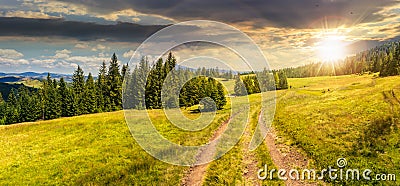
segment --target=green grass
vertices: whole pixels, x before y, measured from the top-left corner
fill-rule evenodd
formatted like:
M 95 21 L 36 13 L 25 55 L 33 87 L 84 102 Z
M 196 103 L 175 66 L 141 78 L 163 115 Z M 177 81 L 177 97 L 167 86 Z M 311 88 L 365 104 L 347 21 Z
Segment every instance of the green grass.
M 217 78 L 218 81 L 222 83 L 228 92 L 228 94 L 234 94 L 234 89 L 235 81 L 236 80 L 232 79 L 227 80 L 223 78 Z
M 0 126 L 0 142 L 1 146 L 0 155 L 0 185 L 7 184 L 15 185 L 26 184 L 62 184 L 69 183 L 74 185 L 89 184 L 118 184 L 171 185 L 176 185 L 180 183 L 183 176 L 188 167 L 171 165 L 156 159 L 149 155 L 135 142 L 124 119 L 124 112 L 120 112 L 93 114 L 75 117 L 6 126 Z M 210 125 L 202 130 L 194 132 L 185 131 L 175 126 L 167 120 L 162 110 L 152 110 L 148 111 L 154 125 L 165 138 L 179 144 L 186 145 L 194 145 L 205 144 L 220 124 L 228 118 L 230 113 L 228 109 L 218 111 L 217 116 Z M 131 111 L 134 117 L 133 122 L 140 123 L 147 119 L 146 111 Z M 196 118 L 200 114 L 192 114 L 191 117 Z M 130 130 L 139 130 L 137 127 Z
M 24 84 L 26 86 L 34 88 L 39 88 L 44 84 L 39 80 L 35 79 L 31 80 L 33 79 L 29 79 L 25 80 L 22 80 L 17 82 L 11 83 L 9 84 Z
M 336 165 L 337 158 L 345 157 L 349 163 L 348 168 L 370 169 L 375 173 L 393 173 L 399 176 L 400 164 L 400 146 L 398 114 L 398 103 L 394 105 L 394 112 L 392 112 L 390 104 L 385 99 L 383 93 L 393 90 L 397 91 L 400 87 L 400 77 L 376 78 L 368 75 L 359 76 L 322 77 L 298 79 L 288 79 L 292 89 L 278 92 L 279 99 L 274 124 L 280 134 L 286 137 L 288 144 L 299 146 L 312 158 L 314 167 L 325 168 Z M 382 184 L 399 184 L 399 182 L 385 182 Z M 379 182 L 365 182 L 365 184 L 379 184 Z M 359 184 L 354 181 L 349 184 Z
M 131 136 L 123 118 L 123 112 L 115 112 L 90 115 L 47 121 L 0 127 L 0 142 L 1 146 L 0 155 L 0 184 L 18 185 L 69 184 L 76 185 L 99 184 L 124 184 L 141 183 L 150 185 L 156 183 L 168 185 L 179 184 L 184 167 L 170 165 L 157 160 L 149 155 L 139 147 Z
M 394 173 L 400 176 L 400 136 L 398 118 L 400 106 L 397 102 L 400 97 L 400 77 L 376 78 L 370 75 L 354 76 L 304 78 L 300 79 L 289 79 L 290 90 L 277 91 L 278 99 L 274 125 L 279 135 L 284 137 L 282 143 L 302 149 L 310 159 L 309 167 L 319 169 L 335 166 L 337 158 L 345 157 L 348 161 L 348 168 L 371 169 L 375 173 Z M 79 185 L 132 184 L 153 185 L 179 185 L 188 167 L 170 165 L 154 158 L 146 153 L 136 142 L 129 130 L 147 131 L 140 125 L 133 125 L 130 130 L 124 120 L 124 112 L 103 113 L 7 126 L 0 126 L 0 185 L 58 185 L 62 184 Z M 221 123 L 229 117 L 231 105 L 229 103 L 225 109 L 220 111 L 208 126 L 195 132 L 182 130 L 169 121 L 161 110 L 150 110 L 149 114 L 157 130 L 168 140 L 183 145 L 199 145 L 207 142 Z M 243 169 L 243 139 L 224 156 L 210 164 L 205 179 L 207 185 L 244 184 Z M 261 144 L 253 153 L 260 168 L 266 163 L 270 168 L 275 168 L 265 144 Z M 251 95 L 250 124 L 252 132 L 254 132 L 260 105 L 260 94 Z M 146 111 L 132 111 L 134 124 L 140 124 L 147 119 Z M 190 109 L 182 109 L 184 115 L 192 119 L 200 118 L 200 113 L 190 113 Z M 398 185 L 398 182 L 363 182 L 363 184 L 371 184 Z M 278 185 L 284 183 L 277 180 L 261 182 L 265 185 Z M 240 104 L 244 104 L 247 100 L 242 97 L 230 98 Z M 179 122 L 188 122 L 178 115 L 171 116 Z M 333 182 L 333 184 L 361 184 L 358 182 Z M 233 84 L 232 80 L 226 82 L 230 88 Z M 222 151 L 223 146 L 218 146 L 217 152 Z M 233 130 L 232 134 L 238 131 Z

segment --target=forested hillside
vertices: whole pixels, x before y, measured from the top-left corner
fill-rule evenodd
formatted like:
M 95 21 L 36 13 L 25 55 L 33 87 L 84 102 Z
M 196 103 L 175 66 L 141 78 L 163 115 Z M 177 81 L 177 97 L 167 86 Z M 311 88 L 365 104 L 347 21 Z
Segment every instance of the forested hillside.
M 340 61 L 330 62 L 323 62 L 310 64 L 298 67 L 289 68 L 285 68 L 284 70 L 289 78 L 297 78 L 308 77 L 323 76 L 346 75 L 352 74 L 373 73 L 378 73 L 382 77 L 400 75 L 400 40 L 395 42 L 389 42 L 366 51 L 364 51 Z
M 59 81 L 52 78 L 49 74 L 42 87 L 38 91 L 22 86 L 18 87 L 2 86 L 3 98 L 0 102 L 0 124 L 8 124 L 45 119 L 43 120 L 93 113 L 121 110 L 123 106 L 127 108 L 142 109 L 146 108 L 151 109 L 185 107 L 189 107 L 200 103 L 200 98 L 209 97 L 215 102 L 218 109 L 222 109 L 226 102 L 224 94 L 226 90 L 213 78 L 202 78 L 200 76 L 230 79 L 236 78 L 235 89 L 235 95 L 244 95 L 288 88 L 287 78 L 342 75 L 350 74 L 379 73 L 380 77 L 400 75 L 400 41 L 388 43 L 360 53 L 341 61 L 309 64 L 304 66 L 279 70 L 254 72 L 235 75 L 230 71 L 223 72 L 217 69 L 200 68 L 196 70 L 177 66 L 175 57 L 170 52 L 165 61 L 161 58 L 153 65 L 144 57 L 137 66 L 131 69 L 126 64 L 120 68 L 117 57 L 114 53 L 108 66 L 103 62 L 96 80 L 94 80 L 93 75 L 89 73 L 86 79 L 83 69 L 78 66 L 72 77 L 72 83 L 67 83 L 62 77 Z M 164 98 L 161 93 L 164 79 L 176 86 L 165 86 Z M 124 93 L 123 86 L 127 86 Z M 126 100 L 122 100 L 123 93 Z M 188 81 L 195 77 L 194 81 Z M 211 108 L 203 108 L 207 111 Z
M 0 92 L 1 96 L 0 97 L 0 101 L 1 99 L 3 100 L 7 100 L 8 96 L 12 89 L 20 89 L 18 88 L 25 86 L 22 84 L 12 84 L 4 83 L 0 82 Z M 36 89 L 32 88 L 27 88 L 31 91 L 33 91 Z
M 4 96 L 8 99 L 0 100 L 0 124 L 10 124 L 14 123 L 53 119 L 61 117 L 67 117 L 93 113 L 105 112 L 121 110 L 124 104 L 125 108 L 143 109 L 146 108 L 151 109 L 185 107 L 189 107 L 200 103 L 201 98 L 206 97 L 210 97 L 216 104 L 216 109 L 222 109 L 226 102 L 225 91 L 222 85 L 218 81 L 207 76 L 218 78 L 230 79 L 234 77 L 231 71 L 222 72 L 217 69 L 212 69 L 201 68 L 194 70 L 187 68 L 181 68 L 176 66 L 176 59 L 170 52 L 165 61 L 161 58 L 154 64 L 150 64 L 147 58 L 143 58 L 141 62 L 131 71 L 128 65 L 124 65 L 120 68 L 117 57 L 114 53 L 108 67 L 105 62 L 101 65 L 96 81 L 91 73 L 86 77 L 82 68 L 79 65 L 72 77 L 72 83 L 68 83 L 61 77 L 59 81 L 48 74 L 47 79 L 43 81 L 43 86 L 35 92 L 30 88 L 14 85 L 7 91 L 11 94 Z M 178 86 L 167 86 L 164 102 L 162 102 L 161 95 L 163 83 L 167 76 L 171 72 L 172 83 L 183 88 L 181 92 Z M 129 98 L 123 102 L 122 95 L 123 84 L 124 78 L 126 81 L 125 86 L 127 86 L 124 97 Z M 202 109 L 207 110 L 211 110 L 212 104 L 204 101 Z M 185 84 L 185 82 L 194 77 L 197 77 L 192 80 Z

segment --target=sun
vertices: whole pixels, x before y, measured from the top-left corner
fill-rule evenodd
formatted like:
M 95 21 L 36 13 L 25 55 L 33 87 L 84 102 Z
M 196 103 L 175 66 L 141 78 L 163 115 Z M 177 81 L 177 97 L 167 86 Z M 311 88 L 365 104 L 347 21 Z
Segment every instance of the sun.
M 340 36 L 328 36 L 323 39 L 317 44 L 318 55 L 321 60 L 327 62 L 336 61 L 345 58 L 345 44 Z

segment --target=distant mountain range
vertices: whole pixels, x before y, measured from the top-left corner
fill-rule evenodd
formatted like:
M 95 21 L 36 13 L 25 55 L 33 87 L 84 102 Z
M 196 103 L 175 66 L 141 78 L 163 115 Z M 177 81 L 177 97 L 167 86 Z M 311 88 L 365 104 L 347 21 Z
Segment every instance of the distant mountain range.
M 0 82 L 6 83 L 4 82 L 6 82 L 10 83 L 22 81 L 28 79 L 35 80 L 42 80 L 47 78 L 48 73 L 41 73 L 31 72 L 13 73 L 4 73 L 0 72 Z M 65 81 L 70 82 L 72 81 L 72 75 L 63 74 L 51 73 L 50 74 L 50 75 L 52 78 L 59 79 L 62 77 L 63 77 Z

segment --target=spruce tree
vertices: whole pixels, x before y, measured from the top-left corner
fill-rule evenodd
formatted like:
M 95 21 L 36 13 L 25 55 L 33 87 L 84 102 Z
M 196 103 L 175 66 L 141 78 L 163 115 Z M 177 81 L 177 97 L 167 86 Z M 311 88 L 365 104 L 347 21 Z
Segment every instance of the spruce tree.
M 280 90 L 281 89 L 280 84 L 281 80 L 280 82 L 280 78 L 278 72 L 274 71 L 273 74 L 274 74 L 275 84 L 276 90 Z
M 107 92 L 107 67 L 104 61 L 103 62 L 100 68 L 97 81 L 96 80 L 97 105 L 98 112 L 106 112 L 110 110 L 109 107 L 109 98 Z
M 235 79 L 234 92 L 236 96 L 242 96 L 247 95 L 246 87 L 245 86 L 243 82 L 241 81 L 240 76 L 239 74 L 238 74 Z
M 225 106 L 227 102 L 225 95 L 225 93 L 223 85 L 221 83 L 217 82 L 217 92 L 216 105 L 218 110 L 223 109 L 224 105 Z
M 75 115 L 81 115 L 85 110 L 85 104 L 84 106 L 85 98 L 83 94 L 84 94 L 85 86 L 85 82 L 84 73 L 82 69 L 81 69 L 79 65 L 77 69 L 74 73 L 72 79 L 72 87 L 74 98 Z
M 161 95 L 162 85 L 164 81 L 165 78 L 163 74 L 163 61 L 161 57 L 160 59 L 158 59 L 156 63 L 151 69 L 147 77 L 146 90 L 146 99 L 145 97 L 146 103 L 146 107 L 150 109 L 157 109 L 161 108 Z
M 7 124 L 6 119 L 6 104 L 2 97 L 2 95 L 0 92 L 0 125 L 4 125 Z
M 107 78 L 107 82 L 108 94 L 110 101 L 111 110 L 113 110 L 113 111 L 122 109 L 122 76 L 121 76 L 117 57 L 115 53 L 114 53 L 111 59 L 110 64 L 108 71 Z
M 76 110 L 76 106 L 75 104 L 73 92 L 71 88 L 68 88 L 67 84 L 64 80 L 64 78 L 61 78 L 60 81 L 60 85 L 59 90 L 61 105 L 61 112 L 63 117 L 68 117 L 73 116 L 77 113 Z
M 61 117 L 61 104 L 60 97 L 58 93 L 57 86 L 58 86 L 57 82 L 52 80 L 50 76 L 50 74 L 48 74 L 46 82 L 44 84 L 44 88 L 46 93 L 45 102 L 45 108 L 44 119 L 48 120 L 49 119 L 53 119 Z
M 6 117 L 6 122 L 7 124 L 18 123 L 19 121 L 19 105 L 17 97 L 16 90 L 12 88 L 7 99 Z
M 130 74 L 129 73 L 129 68 L 128 64 L 124 65 L 123 65 L 121 70 L 122 80 L 123 82 L 125 79 L 126 75 Z
M 31 115 L 32 111 L 31 99 L 29 90 L 24 86 L 21 86 L 18 90 L 18 95 L 20 110 L 19 118 L 20 122 L 33 121 L 34 121 L 34 119 Z
M 284 71 L 282 70 L 280 70 L 279 73 L 279 85 L 280 89 L 288 89 L 288 84 L 286 75 Z
M 94 85 L 94 80 L 91 73 L 89 73 L 85 86 L 85 90 L 84 94 L 85 100 L 85 113 L 95 113 L 97 110 L 96 90 L 95 83 Z

